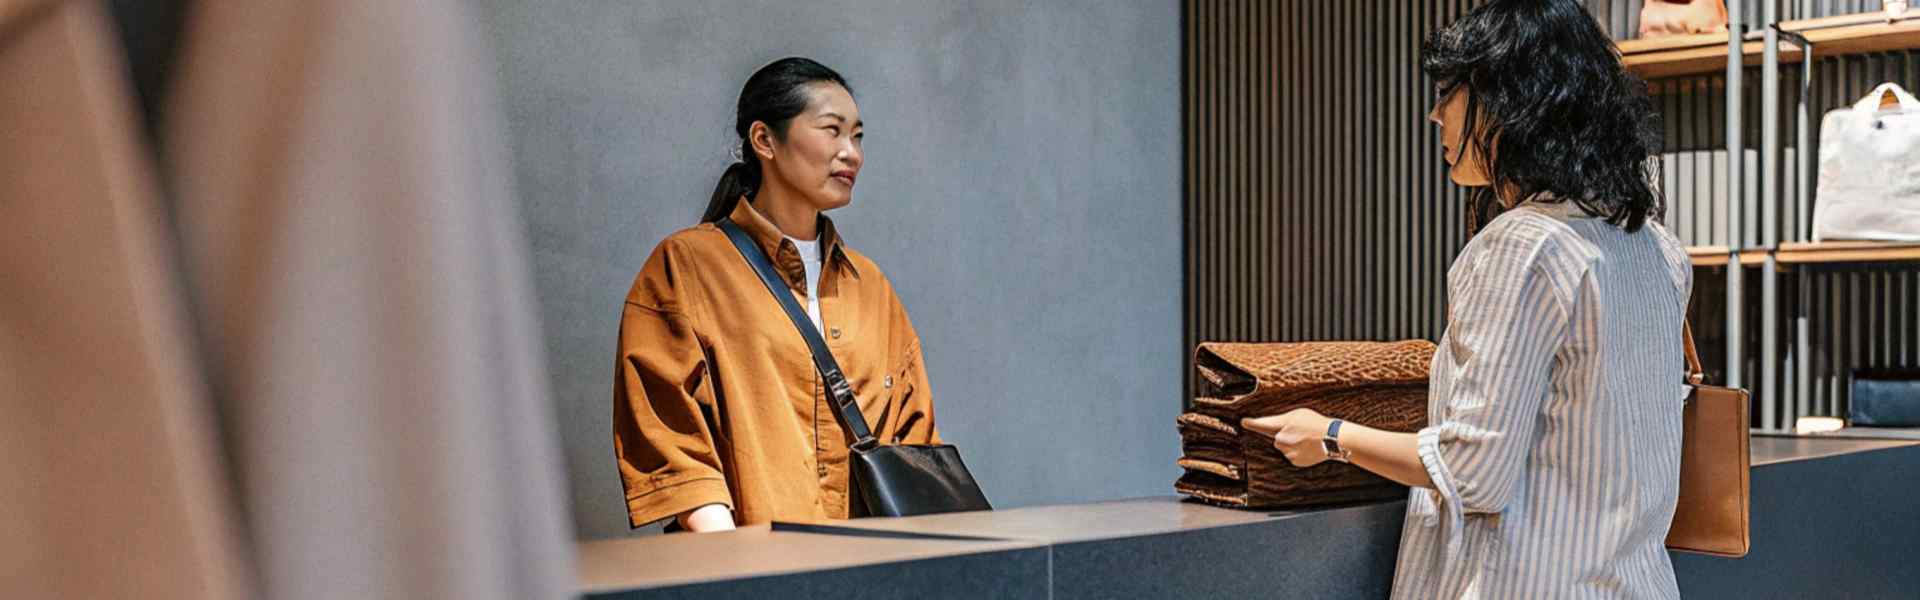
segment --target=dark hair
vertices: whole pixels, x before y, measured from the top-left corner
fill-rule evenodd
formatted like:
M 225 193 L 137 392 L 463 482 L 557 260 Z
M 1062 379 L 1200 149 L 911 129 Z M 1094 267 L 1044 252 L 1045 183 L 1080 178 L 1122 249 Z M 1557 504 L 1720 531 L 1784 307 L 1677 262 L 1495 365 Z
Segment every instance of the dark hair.
M 1664 205 L 1658 185 L 1660 136 L 1657 119 L 1643 81 L 1626 71 L 1613 42 L 1578 0 L 1491 0 L 1428 37 L 1423 48 L 1422 69 L 1435 83 L 1440 99 L 1462 84 L 1469 86 L 1467 138 L 1489 161 L 1492 186 L 1472 193 L 1468 228 L 1475 231 L 1498 213 L 1500 189 L 1516 188 L 1522 201 L 1544 192 L 1576 204 L 1587 213 L 1631 232 L 1641 228 L 1650 215 L 1658 220 Z M 1483 113 L 1489 122 L 1482 128 L 1476 123 Z
M 790 121 L 806 109 L 811 99 L 807 87 L 819 83 L 833 83 L 852 91 L 842 76 L 830 68 L 807 58 L 787 57 L 762 67 L 748 78 L 738 98 L 734 130 L 740 139 L 740 158 L 724 170 L 700 222 L 713 222 L 730 215 L 741 196 L 754 196 L 762 182 L 761 164 L 755 156 L 749 138 L 752 123 L 764 121 L 776 137 L 783 137 Z

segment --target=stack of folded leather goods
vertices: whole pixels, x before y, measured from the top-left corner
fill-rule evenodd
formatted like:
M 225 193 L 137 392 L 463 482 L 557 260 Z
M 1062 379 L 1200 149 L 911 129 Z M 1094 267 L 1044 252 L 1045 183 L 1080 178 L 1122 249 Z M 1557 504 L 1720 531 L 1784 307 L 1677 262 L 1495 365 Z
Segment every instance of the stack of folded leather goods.
M 1177 418 L 1184 454 L 1178 462 L 1185 472 L 1174 485 L 1178 492 L 1213 504 L 1247 508 L 1275 508 L 1403 497 L 1406 488 L 1351 465 L 1332 461 L 1304 469 L 1291 466 L 1266 435 L 1240 430 L 1240 419 L 1276 415 L 1298 408 L 1310 408 L 1328 416 L 1390 431 L 1412 432 L 1426 426 L 1429 368 L 1436 346 L 1423 340 L 1396 342 L 1325 342 L 1270 344 L 1204 343 L 1197 349 L 1195 363 L 1200 376 L 1192 411 Z

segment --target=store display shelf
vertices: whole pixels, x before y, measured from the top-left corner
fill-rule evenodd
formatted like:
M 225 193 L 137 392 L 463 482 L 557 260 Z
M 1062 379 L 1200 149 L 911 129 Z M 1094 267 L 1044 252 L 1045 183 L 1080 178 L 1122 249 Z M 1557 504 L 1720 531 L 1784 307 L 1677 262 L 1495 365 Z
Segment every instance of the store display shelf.
M 1698 34 L 1641 40 L 1624 40 L 1617 43 L 1623 60 L 1629 70 L 1644 79 L 1657 79 L 1722 72 L 1726 70 L 1728 55 L 1728 39 L 1726 34 Z M 1743 44 L 1744 63 L 1750 66 L 1761 65 L 1764 42 L 1760 40 L 1749 40 Z M 1799 46 L 1782 41 L 1780 58 L 1782 62 L 1801 59 Z
M 1855 262 L 1920 262 L 1920 243 L 1905 243 L 1838 241 L 1812 243 L 1784 243 L 1775 252 L 1776 260 L 1782 264 L 1834 263 Z
M 1804 20 L 1779 22 L 1779 29 L 1805 37 L 1818 57 L 1825 57 L 1915 49 L 1920 49 L 1920 11 L 1893 19 L 1876 12 Z M 1628 69 L 1645 79 L 1655 79 L 1723 72 L 1727 65 L 1728 41 L 1725 33 L 1710 33 L 1618 41 L 1618 48 Z M 1764 45 L 1763 31 L 1753 31 L 1746 34 L 1743 46 L 1744 61 L 1749 67 L 1761 64 Z M 1783 39 L 1780 43 L 1780 62 L 1787 63 L 1802 60 L 1801 46 Z
M 1707 266 L 1714 267 L 1725 266 L 1731 261 L 1732 251 L 1726 246 L 1689 246 L 1687 250 L 1695 267 Z M 1767 253 L 1766 249 L 1743 249 L 1740 253 L 1740 261 L 1743 266 L 1757 266 L 1763 262 Z
M 1812 46 L 1817 57 L 1822 57 L 1916 49 L 1920 49 L 1920 11 L 1895 19 L 1890 19 L 1882 13 L 1867 13 L 1806 20 L 1780 22 L 1779 28 L 1805 37 Z

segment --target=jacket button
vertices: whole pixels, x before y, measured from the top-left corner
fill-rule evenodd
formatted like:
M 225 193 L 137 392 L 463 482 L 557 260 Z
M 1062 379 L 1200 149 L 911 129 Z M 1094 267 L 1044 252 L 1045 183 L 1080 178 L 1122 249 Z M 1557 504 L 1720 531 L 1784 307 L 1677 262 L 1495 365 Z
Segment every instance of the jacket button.
M 837 327 L 830 328 L 830 337 L 834 339 L 839 339 L 842 334 L 841 330 Z
M 893 385 L 893 379 L 891 375 L 883 377 L 883 388 L 890 389 Z
M 821 477 L 826 477 L 828 473 L 828 468 L 824 465 L 819 465 L 817 468 L 817 474 Z

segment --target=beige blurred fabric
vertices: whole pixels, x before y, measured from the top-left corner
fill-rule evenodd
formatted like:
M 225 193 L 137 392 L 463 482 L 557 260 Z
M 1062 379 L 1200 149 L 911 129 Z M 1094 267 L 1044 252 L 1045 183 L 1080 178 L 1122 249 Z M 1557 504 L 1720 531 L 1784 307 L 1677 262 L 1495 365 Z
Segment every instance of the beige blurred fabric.
M 165 153 L 199 312 L 263 593 L 272 598 L 557 598 L 573 596 L 571 531 L 525 253 L 490 66 L 466 3 L 455 0 L 200 0 L 191 6 L 164 117 Z
M 217 599 L 249 597 L 215 436 L 185 328 L 181 290 L 125 73 L 124 58 L 99 2 L 0 2 L 0 198 L 0 389 L 0 560 L 0 598 L 94 598 Z
M 23 29 L 30 24 L 36 24 L 41 22 L 38 18 L 40 13 L 47 11 L 66 0 L 0 0 L 0 38 L 8 38 L 13 37 L 8 31 L 12 25 L 19 24 Z

